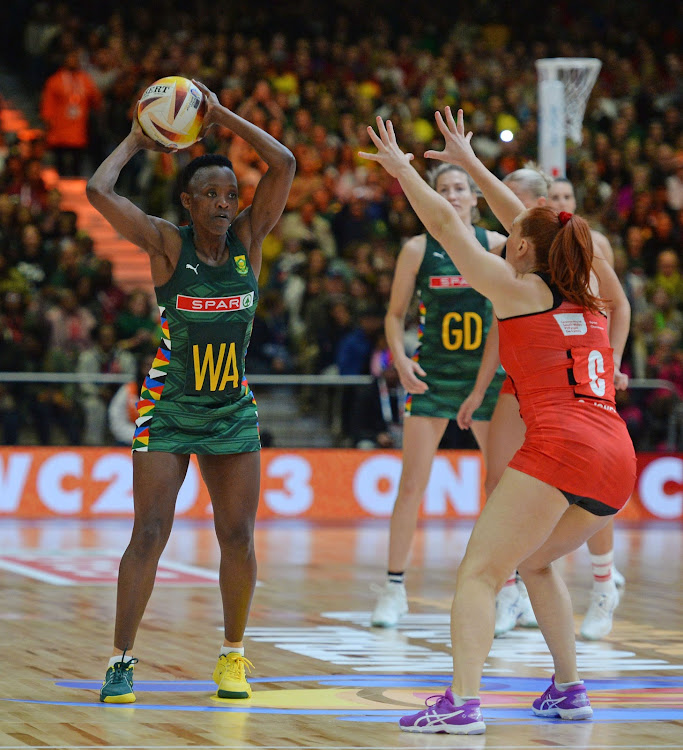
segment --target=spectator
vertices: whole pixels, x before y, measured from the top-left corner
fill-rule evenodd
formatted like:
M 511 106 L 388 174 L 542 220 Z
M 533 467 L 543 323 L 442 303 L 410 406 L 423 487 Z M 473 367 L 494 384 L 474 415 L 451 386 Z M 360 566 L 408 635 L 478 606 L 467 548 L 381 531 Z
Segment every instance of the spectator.
M 653 292 L 651 301 L 654 315 L 654 325 L 656 334 L 663 330 L 667 329 L 673 332 L 678 341 L 683 333 L 683 312 L 675 308 L 671 297 L 664 287 L 656 287 Z
M 102 96 L 89 75 L 81 69 L 78 50 L 71 50 L 65 56 L 63 65 L 46 81 L 42 92 L 41 105 L 41 115 L 45 124 L 47 145 L 54 155 L 57 169 L 61 176 L 69 177 L 85 175 L 83 162 L 89 143 L 88 123 L 93 110 L 99 110 L 102 105 Z
M 116 341 L 116 328 L 111 324 L 101 324 L 96 333 L 96 343 L 94 347 L 82 351 L 79 356 L 76 371 L 83 374 L 120 374 L 127 375 L 132 379 L 136 372 L 135 360 L 132 354 L 119 348 Z M 90 382 L 79 385 L 80 399 L 84 412 L 84 431 L 83 440 L 86 445 L 104 445 L 107 422 L 107 409 L 116 389 L 113 385 Z
M 657 288 L 661 288 L 666 291 L 674 306 L 680 309 L 683 305 L 683 277 L 680 272 L 679 267 L 679 256 L 671 249 L 667 249 L 659 252 L 656 262 L 656 274 L 648 284 L 648 290 L 651 295 Z
M 371 372 L 374 381 L 369 385 L 356 389 L 356 398 L 349 422 L 349 430 L 353 445 L 358 448 L 368 449 L 377 448 L 400 448 L 401 438 L 401 426 L 403 414 L 403 392 L 397 372 L 392 361 L 391 353 L 384 340 L 379 343 L 371 358 Z
M 152 303 L 149 295 L 144 290 L 133 290 L 128 296 L 125 308 L 116 316 L 115 324 L 119 347 L 136 355 L 140 355 L 154 344 L 157 327 L 156 319 L 152 320 Z
M 108 406 L 108 423 L 109 429 L 116 443 L 123 446 L 131 446 L 136 426 L 135 422 L 138 417 L 137 403 L 140 398 L 140 392 L 143 381 L 153 365 L 155 355 L 151 353 L 145 353 L 139 358 L 135 377 L 129 382 L 122 385 L 117 389 Z
M 328 259 L 335 257 L 336 253 L 336 246 L 330 223 L 327 219 L 317 213 L 314 202 L 308 198 L 302 204 L 298 211 L 290 211 L 282 217 L 282 232 L 283 240 L 293 239 L 303 242 L 313 243 L 319 247 Z

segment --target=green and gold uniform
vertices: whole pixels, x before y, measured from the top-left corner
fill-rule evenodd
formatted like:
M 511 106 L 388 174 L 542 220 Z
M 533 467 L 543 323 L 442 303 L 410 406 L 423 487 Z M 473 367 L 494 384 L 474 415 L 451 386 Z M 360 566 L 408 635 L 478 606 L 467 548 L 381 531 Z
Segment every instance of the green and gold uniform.
M 427 374 L 423 379 L 429 385 L 425 394 L 407 394 L 405 410 L 406 416 L 411 415 L 455 419 L 460 406 L 473 388 L 479 368 L 487 335 L 492 321 L 492 307 L 490 301 L 471 288 L 442 247 L 431 235 L 427 234 L 425 253 L 416 278 L 416 290 L 419 297 L 419 310 L 418 347 L 413 357 Z M 474 414 L 473 420 L 490 420 L 505 373 L 499 368 L 480 406 Z M 485 229 L 475 226 L 476 239 L 488 251 L 489 247 Z
M 195 249 L 192 230 L 191 226 L 180 228 L 182 243 L 179 260 L 170 280 L 155 290 L 161 318 L 162 338 L 151 369 L 142 385 L 132 451 L 158 451 L 183 454 L 233 454 L 260 450 L 257 407 L 245 376 L 245 357 L 251 334 L 258 297 L 258 283 L 249 262 L 247 251 L 230 227 L 226 238 L 230 253 L 228 261 L 220 266 L 210 266 L 199 260 Z

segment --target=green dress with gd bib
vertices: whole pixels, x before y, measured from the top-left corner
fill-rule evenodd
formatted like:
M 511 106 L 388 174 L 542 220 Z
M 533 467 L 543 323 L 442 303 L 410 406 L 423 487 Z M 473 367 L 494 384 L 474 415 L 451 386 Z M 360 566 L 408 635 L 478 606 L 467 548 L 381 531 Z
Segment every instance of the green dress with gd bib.
M 418 347 L 413 356 L 427 374 L 419 378 L 428 384 L 428 390 L 422 394 L 407 394 L 404 414 L 409 415 L 455 419 L 461 405 L 470 393 L 476 380 L 488 332 L 492 322 L 492 307 L 490 301 L 473 289 L 460 273 L 444 249 L 431 235 L 427 234 L 425 253 L 416 277 L 416 291 L 419 297 L 419 310 Z M 505 374 L 504 371 L 499 367 L 480 406 L 473 415 L 474 420 L 490 421 Z M 475 237 L 488 252 L 489 248 L 486 232 L 482 227 L 475 227 Z
M 221 266 L 209 266 L 198 259 L 194 244 L 192 226 L 180 227 L 182 242 L 179 260 L 169 281 L 155 289 L 161 317 L 162 338 L 152 366 L 142 385 L 132 451 L 156 451 L 184 454 L 232 454 L 260 450 L 257 406 L 245 375 L 245 357 L 251 334 L 258 298 L 258 282 L 249 263 L 248 253 L 231 228 L 226 235 L 230 258 Z

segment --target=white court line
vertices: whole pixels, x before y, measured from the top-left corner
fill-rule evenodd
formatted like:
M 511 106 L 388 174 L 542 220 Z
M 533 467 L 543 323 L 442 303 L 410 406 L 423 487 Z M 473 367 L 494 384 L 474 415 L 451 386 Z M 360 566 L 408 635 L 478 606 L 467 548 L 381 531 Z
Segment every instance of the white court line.
M 71 582 L 67 580 L 63 577 L 50 574 L 30 566 L 8 561 L 0 558 L 0 568 L 12 572 L 47 583 L 60 586 L 71 585 Z
M 71 746 L 67 745 L 51 746 L 44 745 L 32 746 L 26 744 L 19 746 L 0 746 L 0 750 L 247 750 L 251 747 L 257 747 L 261 750 L 405 750 L 406 746 L 400 747 L 395 745 L 389 746 L 366 746 L 362 747 L 346 745 L 342 746 L 324 746 L 320 744 L 313 746 L 302 746 L 298 745 L 284 746 L 272 746 L 260 744 L 256 746 L 243 745 L 235 746 L 221 746 L 217 745 L 205 746 L 171 746 L 167 744 L 155 746 L 85 746 L 79 745 Z M 513 746 L 493 745 L 487 745 L 487 750 L 538 750 L 538 745 Z M 617 746 L 592 746 L 590 750 L 621 750 L 631 748 L 642 750 L 644 745 Z M 562 744 L 562 750 L 585 750 L 586 744 L 570 745 Z M 661 748 L 679 750 L 681 745 L 659 745 L 652 749 L 657 750 Z M 443 735 L 444 740 L 452 735 Z

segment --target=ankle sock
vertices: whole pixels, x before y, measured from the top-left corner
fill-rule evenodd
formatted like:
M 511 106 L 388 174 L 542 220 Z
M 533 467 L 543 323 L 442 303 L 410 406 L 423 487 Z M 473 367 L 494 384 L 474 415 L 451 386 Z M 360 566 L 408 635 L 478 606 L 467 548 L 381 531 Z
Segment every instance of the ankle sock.
M 555 682 L 555 686 L 557 690 L 563 692 L 571 687 L 581 685 L 583 684 L 583 680 L 579 680 L 577 681 L 562 683 Z
M 461 696 L 451 691 L 453 696 L 453 706 L 460 706 L 464 705 L 466 701 L 473 700 L 478 700 L 478 696 Z
M 387 571 L 387 580 L 389 583 L 400 584 L 404 584 L 404 571 L 399 572 Z
M 240 647 L 222 646 L 219 655 L 224 655 L 230 653 L 237 653 L 244 656 L 245 651 L 244 647 Z
M 112 667 L 116 663 L 122 661 L 126 663 L 130 662 L 133 658 L 132 655 L 128 654 L 124 655 L 120 654 L 119 655 L 115 655 L 111 657 L 109 661 L 108 668 Z
M 594 582 L 593 583 L 593 590 L 601 593 L 609 593 L 614 587 L 612 576 L 613 560 L 613 551 L 600 555 L 590 555 Z

